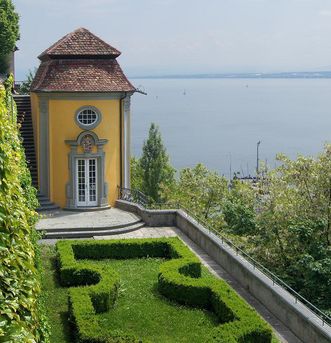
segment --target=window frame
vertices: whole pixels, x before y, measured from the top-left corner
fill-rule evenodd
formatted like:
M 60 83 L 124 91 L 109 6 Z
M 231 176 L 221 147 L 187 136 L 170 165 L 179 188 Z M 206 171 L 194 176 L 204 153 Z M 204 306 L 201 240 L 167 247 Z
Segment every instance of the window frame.
M 75 113 L 75 121 L 77 125 L 81 128 L 86 130 L 90 130 L 93 129 L 99 125 L 102 119 L 102 117 L 101 113 L 96 107 L 92 106 L 81 106 Z M 83 110 L 90 110 L 96 113 L 97 117 L 97 119 L 94 123 L 90 124 L 85 124 L 79 121 L 78 117 Z

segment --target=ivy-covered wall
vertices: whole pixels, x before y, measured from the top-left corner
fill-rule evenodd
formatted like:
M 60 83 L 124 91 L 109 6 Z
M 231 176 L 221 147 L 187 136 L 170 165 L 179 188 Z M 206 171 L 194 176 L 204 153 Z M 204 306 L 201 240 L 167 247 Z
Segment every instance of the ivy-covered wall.
M 12 97 L 11 90 L 13 81 L 11 76 L 2 86 L 0 83 L 0 342 L 10 343 L 15 342 L 29 343 L 40 342 L 48 342 L 48 329 L 42 308 L 38 255 L 37 236 L 34 226 L 38 216 L 34 210 L 38 204 L 36 197 L 36 191 L 31 185 L 31 177 L 27 168 L 16 119 L 16 107 Z

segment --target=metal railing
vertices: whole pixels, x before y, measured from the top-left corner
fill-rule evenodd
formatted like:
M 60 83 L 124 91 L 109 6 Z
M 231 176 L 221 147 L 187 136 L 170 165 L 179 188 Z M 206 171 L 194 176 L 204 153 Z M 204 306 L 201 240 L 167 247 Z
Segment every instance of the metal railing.
M 149 203 L 149 199 L 148 198 L 145 194 L 138 190 L 126 188 L 118 186 L 118 198 L 125 201 L 137 203 L 145 207 L 148 207 Z
M 235 251 L 237 255 L 240 255 L 250 262 L 254 269 L 258 270 L 272 281 L 273 286 L 277 285 L 283 288 L 293 296 L 295 303 L 299 302 L 313 312 L 321 321 L 323 327 L 325 323 L 331 326 L 331 317 L 322 311 L 310 302 L 282 280 L 276 275 L 257 261 L 242 249 L 236 245 L 229 239 L 217 230 L 210 226 L 204 219 L 200 218 L 194 213 L 177 202 L 153 203 L 145 194 L 138 190 L 130 190 L 132 189 L 118 187 L 119 189 L 119 199 L 139 204 L 148 209 L 172 209 L 181 210 L 185 212 L 187 216 L 190 216 L 196 223 L 201 225 L 206 229 L 224 244 L 225 243 Z

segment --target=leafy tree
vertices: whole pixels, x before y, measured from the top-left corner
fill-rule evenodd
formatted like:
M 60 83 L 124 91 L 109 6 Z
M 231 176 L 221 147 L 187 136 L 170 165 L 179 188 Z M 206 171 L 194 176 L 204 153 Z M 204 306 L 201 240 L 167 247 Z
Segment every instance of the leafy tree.
M 131 177 L 131 189 L 140 190 L 142 189 L 143 177 L 143 171 L 141 167 L 139 158 L 133 157 L 131 157 L 130 165 Z
M 222 210 L 226 224 L 229 232 L 240 235 L 240 236 L 249 235 L 255 232 L 256 228 L 256 191 L 249 182 L 243 182 L 235 178 L 231 183 L 231 187 L 226 195 L 222 204 Z
M 157 126 L 153 122 L 150 127 L 148 139 L 144 143 L 142 156 L 140 160 L 140 167 L 142 171 L 143 178 L 142 183 L 142 191 L 157 203 L 163 200 L 160 195 L 160 189 L 162 184 L 171 184 L 174 180 L 174 176 L 175 170 L 170 164 L 168 155 L 162 141 L 161 135 Z
M 186 208 L 196 216 L 220 228 L 224 225 L 222 210 L 222 202 L 227 190 L 228 184 L 226 179 L 215 172 L 211 172 L 203 164 L 199 164 L 192 168 L 186 168 L 180 171 L 179 180 L 169 186 L 164 185 L 162 189 L 164 196 L 174 202 L 177 202 Z
M 163 196 L 182 205 L 199 218 L 205 221 L 216 229 L 220 230 L 237 244 L 247 250 L 260 262 L 280 277 L 302 295 L 325 311 L 331 313 L 331 145 L 327 145 L 322 153 L 315 158 L 299 156 L 296 160 L 291 160 L 282 154 L 277 157 L 282 166 L 270 171 L 266 171 L 256 184 L 245 183 L 240 180 L 233 180 L 229 188 L 226 179 L 210 171 L 201 164 L 193 168 L 187 168 L 180 171 L 179 179 L 169 185 L 165 183 L 161 187 Z
M 29 94 L 30 92 L 31 85 L 35 76 L 36 72 L 36 68 L 34 71 L 29 70 L 28 75 L 27 73 L 26 79 L 21 85 L 18 90 L 19 94 Z
M 260 185 L 260 192 L 264 195 L 259 198 L 257 217 L 257 232 L 253 239 L 254 245 L 254 254 L 260 261 L 279 275 L 299 292 L 317 305 L 325 309 L 331 309 L 331 210 L 331 146 L 327 145 L 322 153 L 316 158 L 299 156 L 294 162 L 282 154 L 277 157 L 282 165 L 267 174 L 267 181 Z
M 14 51 L 16 42 L 19 38 L 19 15 L 16 13 L 15 8 L 11 0 L 0 0 L 0 54 L 0 73 L 5 73 L 8 69 L 8 54 Z

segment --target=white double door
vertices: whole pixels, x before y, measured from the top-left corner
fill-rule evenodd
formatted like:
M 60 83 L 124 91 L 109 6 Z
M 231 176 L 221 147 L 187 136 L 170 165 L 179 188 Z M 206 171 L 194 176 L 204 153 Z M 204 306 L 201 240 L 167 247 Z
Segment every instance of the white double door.
M 86 207 L 97 206 L 97 158 L 76 158 L 76 186 L 77 206 Z

